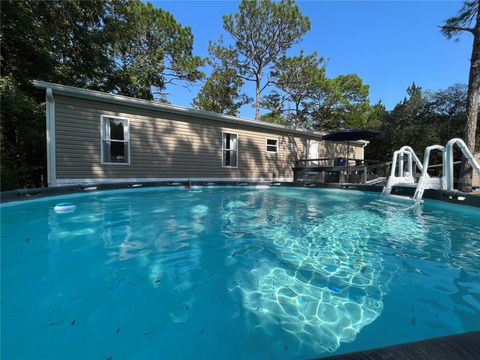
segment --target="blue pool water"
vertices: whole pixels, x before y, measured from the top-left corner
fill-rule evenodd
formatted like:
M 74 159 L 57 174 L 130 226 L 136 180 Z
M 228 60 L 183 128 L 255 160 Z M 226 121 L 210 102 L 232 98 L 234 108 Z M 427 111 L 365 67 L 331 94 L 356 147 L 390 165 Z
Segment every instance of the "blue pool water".
M 426 200 L 420 209 L 409 207 L 409 203 L 384 198 L 377 194 L 351 191 L 283 188 L 265 189 L 241 188 L 212 188 L 208 189 L 140 189 L 43 199 L 1 206 L 1 338 L 2 358 L 14 359 L 51 358 L 113 359 L 228 358 L 308 358 L 383 346 L 480 329 L 480 209 Z M 76 204 L 75 212 L 57 213 L 52 208 L 62 202 Z

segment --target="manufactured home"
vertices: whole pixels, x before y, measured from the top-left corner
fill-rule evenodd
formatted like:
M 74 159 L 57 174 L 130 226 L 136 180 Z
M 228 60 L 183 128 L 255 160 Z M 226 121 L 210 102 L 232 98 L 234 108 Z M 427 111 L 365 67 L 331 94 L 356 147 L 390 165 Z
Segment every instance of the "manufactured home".
M 191 109 L 162 103 L 39 81 L 34 81 L 35 86 L 46 91 L 46 117 L 48 180 L 49 186 L 122 182 L 169 181 L 292 181 L 295 161 L 301 159 L 333 158 L 345 156 L 347 144 L 322 141 L 322 132 L 303 130 L 238 117 Z M 366 141 L 350 142 L 349 156 L 362 161 Z

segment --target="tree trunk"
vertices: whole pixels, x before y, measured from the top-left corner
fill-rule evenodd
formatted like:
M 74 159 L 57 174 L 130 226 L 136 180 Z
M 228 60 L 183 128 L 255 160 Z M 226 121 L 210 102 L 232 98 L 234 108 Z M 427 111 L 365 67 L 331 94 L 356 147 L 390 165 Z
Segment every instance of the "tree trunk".
M 296 129 L 297 129 L 300 119 L 300 111 L 299 107 L 300 105 L 298 101 L 296 101 L 295 104 L 295 118 L 293 126 L 295 130 Z
M 480 2 L 478 5 L 476 22 L 473 34 L 474 37 L 469 75 L 468 94 L 466 106 L 467 118 L 467 122 L 464 131 L 464 139 L 467 146 L 472 153 L 474 153 L 475 147 L 475 139 L 478 111 L 478 101 L 480 85 Z M 459 190 L 466 192 L 472 192 L 472 166 L 462 155 L 462 160 L 460 172 L 460 177 Z
M 255 109 L 255 120 L 260 120 L 260 88 L 262 77 L 262 72 L 260 71 L 256 76 L 255 82 L 256 84 L 256 90 Z

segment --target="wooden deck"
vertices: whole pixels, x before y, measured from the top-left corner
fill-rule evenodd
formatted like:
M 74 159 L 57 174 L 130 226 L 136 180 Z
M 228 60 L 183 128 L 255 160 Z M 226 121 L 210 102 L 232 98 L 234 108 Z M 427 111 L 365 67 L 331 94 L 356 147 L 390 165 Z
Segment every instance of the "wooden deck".
M 438 338 L 388 347 L 347 354 L 327 357 L 321 359 L 336 360 L 457 360 L 476 360 L 480 359 L 480 331 Z
M 365 184 L 374 183 L 384 179 L 388 176 L 390 170 L 391 162 L 386 162 L 371 160 L 360 160 L 351 158 L 347 159 L 342 159 L 345 163 L 340 165 L 337 158 L 320 158 L 318 159 L 301 159 L 296 161 L 295 165 L 292 169 L 294 173 L 294 182 L 309 183 L 309 182 L 347 184 Z

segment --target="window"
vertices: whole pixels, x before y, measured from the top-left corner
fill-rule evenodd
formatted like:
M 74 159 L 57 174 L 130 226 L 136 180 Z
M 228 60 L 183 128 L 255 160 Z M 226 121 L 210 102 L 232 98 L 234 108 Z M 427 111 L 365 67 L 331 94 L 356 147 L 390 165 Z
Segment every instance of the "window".
M 267 152 L 270 152 L 277 153 L 278 147 L 278 139 L 267 139 L 266 142 Z
M 231 133 L 222 133 L 222 141 L 223 145 L 222 146 L 223 160 L 222 165 L 225 167 L 237 167 L 238 153 L 238 135 Z
M 102 142 L 101 146 L 102 158 L 102 163 L 107 164 L 129 164 L 130 160 L 129 133 L 129 120 L 125 118 L 106 116 L 101 116 L 101 136 Z

